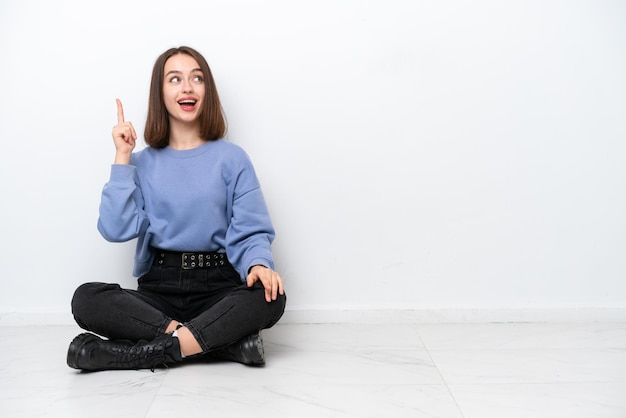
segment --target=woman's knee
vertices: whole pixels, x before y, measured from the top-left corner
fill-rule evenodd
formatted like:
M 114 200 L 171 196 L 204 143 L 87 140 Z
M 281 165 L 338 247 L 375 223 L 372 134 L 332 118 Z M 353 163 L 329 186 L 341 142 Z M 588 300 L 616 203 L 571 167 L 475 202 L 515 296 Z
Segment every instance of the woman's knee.
M 119 285 L 95 282 L 85 283 L 81 285 L 76 289 L 72 298 L 71 305 L 73 315 L 77 319 L 87 314 L 91 311 L 100 309 L 100 305 L 99 301 L 107 291 L 119 289 Z
M 271 310 L 270 321 L 266 326 L 267 329 L 275 325 L 280 319 L 283 315 L 285 310 L 286 304 L 287 299 L 286 294 L 278 294 L 276 300 L 274 300 L 268 304 Z

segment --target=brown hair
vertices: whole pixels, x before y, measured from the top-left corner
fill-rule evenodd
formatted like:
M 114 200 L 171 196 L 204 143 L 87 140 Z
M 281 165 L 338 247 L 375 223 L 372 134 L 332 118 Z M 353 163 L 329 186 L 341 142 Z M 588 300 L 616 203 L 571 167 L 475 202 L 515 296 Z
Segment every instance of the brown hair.
M 155 148 L 165 148 L 169 142 L 169 117 L 164 102 L 163 95 L 164 69 L 166 61 L 171 57 L 177 54 L 187 54 L 196 60 L 203 74 L 205 83 L 205 94 L 203 107 L 200 116 L 200 134 L 202 138 L 209 141 L 221 138 L 225 135 L 227 128 L 225 119 L 219 97 L 210 68 L 206 60 L 198 51 L 186 46 L 171 48 L 158 57 L 153 68 L 150 90 L 148 111 L 144 133 L 145 140 L 148 145 Z

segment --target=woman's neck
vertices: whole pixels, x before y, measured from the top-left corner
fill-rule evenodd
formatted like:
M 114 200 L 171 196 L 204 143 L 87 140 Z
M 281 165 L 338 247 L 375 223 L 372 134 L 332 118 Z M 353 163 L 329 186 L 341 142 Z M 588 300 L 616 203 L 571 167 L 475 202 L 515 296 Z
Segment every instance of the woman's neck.
M 195 125 L 189 125 L 173 122 L 175 121 L 170 120 L 170 125 L 169 146 L 174 149 L 179 150 L 185 150 L 195 148 L 206 142 L 199 134 L 199 126 Z

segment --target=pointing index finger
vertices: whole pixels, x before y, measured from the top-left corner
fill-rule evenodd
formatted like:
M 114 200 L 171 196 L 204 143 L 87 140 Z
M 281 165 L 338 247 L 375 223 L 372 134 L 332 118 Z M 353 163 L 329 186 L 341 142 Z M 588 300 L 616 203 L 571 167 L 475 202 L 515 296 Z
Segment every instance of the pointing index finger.
M 120 100 L 121 99 L 116 99 L 117 108 L 118 124 L 120 124 L 124 122 L 124 116 L 122 104 Z

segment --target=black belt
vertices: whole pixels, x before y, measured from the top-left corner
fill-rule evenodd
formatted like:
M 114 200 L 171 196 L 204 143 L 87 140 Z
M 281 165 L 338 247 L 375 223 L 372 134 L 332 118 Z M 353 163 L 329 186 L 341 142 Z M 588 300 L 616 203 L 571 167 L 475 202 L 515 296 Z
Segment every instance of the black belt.
M 228 262 L 226 255 L 224 253 L 214 252 L 175 252 L 158 249 L 154 249 L 156 255 L 155 256 L 154 265 L 172 267 L 179 267 L 183 269 L 212 268 L 226 265 Z

